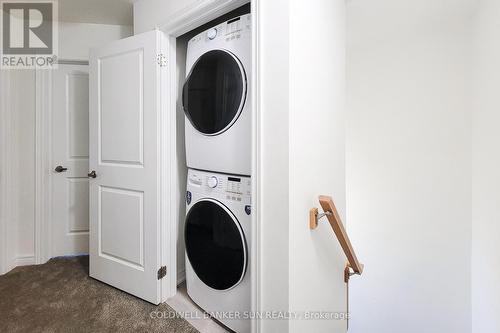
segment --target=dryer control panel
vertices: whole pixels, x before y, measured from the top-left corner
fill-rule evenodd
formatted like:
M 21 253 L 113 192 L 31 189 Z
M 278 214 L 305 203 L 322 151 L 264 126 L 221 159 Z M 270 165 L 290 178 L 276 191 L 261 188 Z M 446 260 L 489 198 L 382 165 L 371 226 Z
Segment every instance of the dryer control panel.
M 197 35 L 190 40 L 189 40 L 188 44 L 193 44 L 203 42 L 203 43 L 210 42 L 216 40 L 222 40 L 227 42 L 233 40 L 242 38 L 242 34 L 247 35 L 251 30 L 251 14 L 246 14 L 232 19 L 226 22 L 222 23 L 207 30 Z
M 215 173 L 204 171 L 189 169 L 188 172 L 188 185 L 187 183 L 188 190 L 195 191 L 201 194 L 206 194 L 211 196 L 215 196 L 222 200 L 230 200 L 238 202 L 247 203 L 250 201 L 251 195 L 251 177 Z

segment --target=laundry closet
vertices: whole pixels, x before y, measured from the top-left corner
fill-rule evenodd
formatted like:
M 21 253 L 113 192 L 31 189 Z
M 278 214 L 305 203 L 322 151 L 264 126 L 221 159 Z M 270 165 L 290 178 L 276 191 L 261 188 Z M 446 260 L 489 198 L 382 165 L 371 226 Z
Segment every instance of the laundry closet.
M 89 226 L 76 223 L 68 234 L 76 234 L 90 253 L 89 276 L 154 304 L 169 303 L 183 292 L 200 309 L 214 315 L 220 324 L 237 332 L 345 331 L 346 321 L 288 321 L 265 317 L 274 311 L 281 313 L 328 310 L 346 312 L 345 257 L 330 230 L 312 232 L 309 228 L 309 209 L 317 207 L 319 194 L 333 195 L 340 215 L 345 218 L 344 125 L 345 4 L 343 0 L 326 1 L 206 0 L 138 0 L 133 3 L 133 33 L 114 38 L 92 49 L 88 62 L 89 128 L 77 127 L 85 143 L 88 133 L 88 168 L 80 167 L 75 177 L 72 167 L 45 156 L 48 138 L 36 143 L 36 192 L 36 213 L 33 263 L 42 264 L 54 256 L 83 254 L 86 248 L 51 253 L 49 205 L 50 185 L 56 178 L 81 190 L 78 198 L 64 198 L 71 210 L 87 198 L 89 209 L 80 209 L 81 221 L 89 221 Z M 50 138 L 49 120 L 42 117 L 53 106 L 48 103 L 37 112 L 37 125 Z M 86 95 L 87 73 L 72 73 L 70 84 L 77 84 Z M 64 218 L 58 232 L 65 233 L 68 219 Z M 48 87 L 37 93 L 37 98 L 49 94 Z M 71 143 L 59 139 L 62 151 Z M 2 142 L 1 157 L 8 155 Z M 2 195 L 2 208 L 9 204 Z M 62 87 L 66 80 L 61 76 L 58 81 Z M 53 200 L 54 206 L 64 200 Z M 5 267 L 0 256 L 0 269 Z

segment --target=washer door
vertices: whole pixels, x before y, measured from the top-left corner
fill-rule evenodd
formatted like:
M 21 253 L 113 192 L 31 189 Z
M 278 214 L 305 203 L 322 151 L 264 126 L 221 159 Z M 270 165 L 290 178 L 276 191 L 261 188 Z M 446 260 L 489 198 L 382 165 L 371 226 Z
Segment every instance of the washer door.
M 216 135 L 221 133 L 228 129 L 236 121 L 242 110 L 245 102 L 247 87 L 246 76 L 243 67 L 238 59 L 230 52 L 223 50 L 212 50 L 204 54 L 197 60 L 187 78 L 183 88 L 183 96 L 182 96 L 184 112 L 194 128 L 203 134 L 208 135 Z
M 187 215 L 185 226 L 185 240 L 187 257 L 194 271 L 203 283 L 216 290 L 226 290 L 235 286 L 243 279 L 247 264 L 247 248 L 243 232 L 239 223 L 233 214 L 223 205 L 216 200 L 208 199 L 203 199 L 194 204 Z

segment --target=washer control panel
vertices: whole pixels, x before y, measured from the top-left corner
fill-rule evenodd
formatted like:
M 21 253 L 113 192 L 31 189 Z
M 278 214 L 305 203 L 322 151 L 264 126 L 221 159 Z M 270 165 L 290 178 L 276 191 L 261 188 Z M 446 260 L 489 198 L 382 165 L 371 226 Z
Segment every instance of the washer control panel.
M 230 200 L 238 202 L 248 203 L 250 201 L 251 193 L 251 177 L 222 174 L 190 169 L 188 171 L 188 188 L 189 190 L 204 194 L 210 194 L 211 196 L 215 196 L 222 200 Z

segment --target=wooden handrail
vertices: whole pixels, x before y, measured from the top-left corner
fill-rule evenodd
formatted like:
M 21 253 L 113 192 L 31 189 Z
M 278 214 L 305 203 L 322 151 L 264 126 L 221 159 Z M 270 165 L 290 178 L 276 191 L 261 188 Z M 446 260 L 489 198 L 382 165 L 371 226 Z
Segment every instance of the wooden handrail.
M 353 274 L 361 275 L 364 267 L 358 260 L 349 238 L 334 203 L 332 197 L 321 195 L 319 199 L 320 204 L 324 212 L 320 218 L 317 207 L 310 210 L 310 219 L 309 223 L 310 229 L 315 229 L 318 225 L 318 221 L 322 216 L 326 216 L 348 260 L 345 271 L 345 280 L 348 281 L 349 277 Z M 351 268 L 354 273 L 350 273 L 349 268 Z

